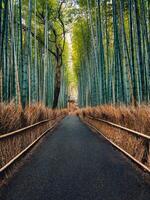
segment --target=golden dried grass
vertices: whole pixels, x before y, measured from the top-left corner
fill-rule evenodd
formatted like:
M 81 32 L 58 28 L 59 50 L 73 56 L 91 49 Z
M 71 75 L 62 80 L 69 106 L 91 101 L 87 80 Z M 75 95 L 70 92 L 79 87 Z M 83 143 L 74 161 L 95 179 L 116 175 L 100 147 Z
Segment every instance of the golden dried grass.
M 133 130 L 141 132 L 144 134 L 150 135 L 150 106 L 142 105 L 138 107 L 128 106 L 129 107 L 123 106 L 119 106 L 105 105 L 103 106 L 98 106 L 93 108 L 89 107 L 90 108 L 83 109 L 80 111 L 78 111 L 79 113 L 82 112 L 84 116 L 85 115 L 90 115 L 90 116 L 102 119 L 107 120 L 114 123 L 124 126 Z
M 20 106 L 17 106 L 13 103 L 7 104 L 1 103 L 0 106 L 0 135 L 3 134 L 14 131 L 19 129 L 33 124 L 46 119 L 54 119 L 59 115 L 62 113 L 67 114 L 67 109 L 59 110 L 53 110 L 44 106 L 44 105 L 39 103 L 37 104 L 33 104 L 29 106 L 25 106 L 27 107 L 23 110 L 22 109 Z
M 31 125 L 44 120 L 46 119 L 50 119 L 50 120 L 35 126 L 22 130 L 18 134 L 14 134 L 10 137 L 2 138 L 0 142 L 0 168 L 2 167 L 12 159 L 26 148 L 32 143 L 47 130 L 50 128 L 59 121 L 65 116 L 69 113 L 68 112 L 67 109 L 57 110 L 53 110 L 45 107 L 44 105 L 40 104 L 36 104 L 29 106 L 25 107 L 24 113 L 21 107 L 17 107 L 12 103 L 10 104 L 0 104 L 0 133 L 3 134 Z
M 83 119 L 84 120 L 89 123 L 95 127 L 109 139 L 125 150 L 127 152 L 141 162 L 142 162 L 149 167 L 150 167 L 150 153 L 148 148 L 147 150 L 147 146 L 144 139 L 140 137 L 136 137 L 135 135 L 128 132 L 111 126 L 103 122 L 88 118 L 87 116 L 92 116 L 93 118 L 97 118 L 109 121 L 120 125 L 140 132 L 144 134 L 150 135 L 150 106 L 146 106 L 144 105 L 137 107 L 136 108 L 131 106 L 127 107 L 123 106 L 117 106 L 106 105 L 102 106 L 99 106 L 94 108 L 88 107 L 90 108 L 82 109 L 77 111 L 77 115 L 80 115 Z M 147 156 L 145 159 L 145 151 Z

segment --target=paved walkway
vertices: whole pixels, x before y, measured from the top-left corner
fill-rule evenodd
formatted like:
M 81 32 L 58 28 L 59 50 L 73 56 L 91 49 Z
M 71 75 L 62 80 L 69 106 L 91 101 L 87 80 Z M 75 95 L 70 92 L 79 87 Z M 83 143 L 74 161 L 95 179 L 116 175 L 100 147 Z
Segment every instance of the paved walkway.
M 31 157 L 29 162 L 26 162 L 10 181 L 7 187 L 0 191 L 1 192 L 0 197 L 1 200 L 146 200 L 150 199 L 150 184 L 145 182 L 140 171 L 135 168 L 137 167 L 133 164 L 118 151 L 109 144 L 104 138 L 92 133 L 90 129 L 80 122 L 78 118 L 70 116 L 65 118 L 55 130 L 53 134 L 47 134 L 41 144 L 37 148 Z

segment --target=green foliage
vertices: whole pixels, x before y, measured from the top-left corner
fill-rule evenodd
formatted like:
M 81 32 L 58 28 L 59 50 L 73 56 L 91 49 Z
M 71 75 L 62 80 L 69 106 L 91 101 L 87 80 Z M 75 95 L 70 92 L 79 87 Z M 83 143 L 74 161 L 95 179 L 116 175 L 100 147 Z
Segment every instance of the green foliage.
M 143 102 L 148 103 L 150 98 L 150 84 L 149 79 L 150 53 L 149 2 L 148 0 L 78 0 L 76 5 L 74 1 L 68 0 L 61 6 L 61 1 L 55 0 L 2 0 L 0 3 L 0 95 L 0 101 L 14 102 L 24 105 L 42 101 L 46 105 L 51 107 L 55 98 L 59 96 L 59 107 L 66 106 L 69 85 L 73 85 L 78 88 L 79 96 L 79 104 L 83 106 L 103 104 L 109 103 L 118 104 L 124 103 L 137 105 Z M 69 43 L 63 43 L 67 38 L 63 37 L 69 33 L 72 37 L 72 49 Z M 73 67 L 68 63 L 72 56 Z
M 62 36 L 62 29 L 61 25 L 58 20 L 58 14 L 60 7 L 60 2 L 57 0 L 27 0 L 12 0 L 8 1 L 2 1 L 2 6 L 0 14 L 1 15 L 0 22 L 0 26 L 2 29 L 3 35 L 0 35 L 0 38 L 2 38 L 3 48 L 1 52 L 1 62 L 0 66 L 2 71 L 0 69 L 0 101 L 8 101 L 6 102 L 14 101 L 18 104 L 22 104 L 23 107 L 28 104 L 42 101 L 45 105 L 51 107 L 54 97 L 54 85 L 55 73 L 56 57 L 53 55 L 56 51 L 56 45 L 54 29 L 57 34 L 57 44 L 61 49 L 63 45 Z M 67 67 L 67 44 L 63 58 L 63 65 Z M 66 80 L 63 89 L 67 88 L 67 76 L 62 77 Z M 63 21 L 63 15 L 62 10 L 59 14 Z M 63 69 L 65 72 L 66 70 L 64 67 Z
M 79 95 L 79 102 L 80 106 L 96 105 L 108 103 L 119 104 L 123 103 L 126 104 L 132 104 L 136 105 L 143 102 L 148 103 L 150 96 L 149 71 L 150 58 L 149 49 L 149 40 L 150 36 L 148 8 L 148 1 L 139 0 L 111 0 L 79 0 L 78 2 L 79 10 L 82 11 L 82 15 L 78 13 L 76 18 L 78 19 L 73 26 L 73 62 L 78 81 Z
M 85 59 L 87 56 L 87 54 L 90 54 L 91 48 L 91 37 L 89 27 L 85 18 L 80 18 L 75 24 L 74 22 L 73 31 L 73 35 L 72 39 L 73 45 L 73 57 L 74 69 L 76 73 L 77 74 L 78 74 L 80 69 L 80 65 L 83 59 Z

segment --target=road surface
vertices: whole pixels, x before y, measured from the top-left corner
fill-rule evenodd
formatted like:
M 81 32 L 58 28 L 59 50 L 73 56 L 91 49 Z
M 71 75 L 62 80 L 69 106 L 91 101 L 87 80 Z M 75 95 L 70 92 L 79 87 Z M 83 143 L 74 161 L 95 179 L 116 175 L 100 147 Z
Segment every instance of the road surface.
M 10 183 L 1 190 L 0 197 L 1 200 L 146 200 L 150 199 L 150 185 L 148 181 L 145 181 L 140 170 L 137 170 L 135 165 L 107 142 L 104 138 L 95 134 L 76 117 L 72 116 L 67 116 L 55 130 L 53 134 L 47 134 L 42 143 L 38 146 L 29 159 L 20 169 L 9 182 Z

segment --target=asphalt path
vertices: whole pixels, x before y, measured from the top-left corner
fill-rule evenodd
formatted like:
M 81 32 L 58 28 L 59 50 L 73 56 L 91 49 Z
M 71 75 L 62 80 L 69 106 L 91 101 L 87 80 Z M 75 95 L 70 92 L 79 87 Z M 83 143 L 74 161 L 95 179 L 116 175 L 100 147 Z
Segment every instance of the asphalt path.
M 94 133 L 75 116 L 69 116 L 64 119 L 54 131 L 53 134 L 48 133 L 29 159 L 9 181 L 8 185 L 0 189 L 0 199 L 3 200 L 150 200 L 150 183 L 144 179 L 142 171 L 137 169 L 135 164 L 134 164 L 102 137 Z

